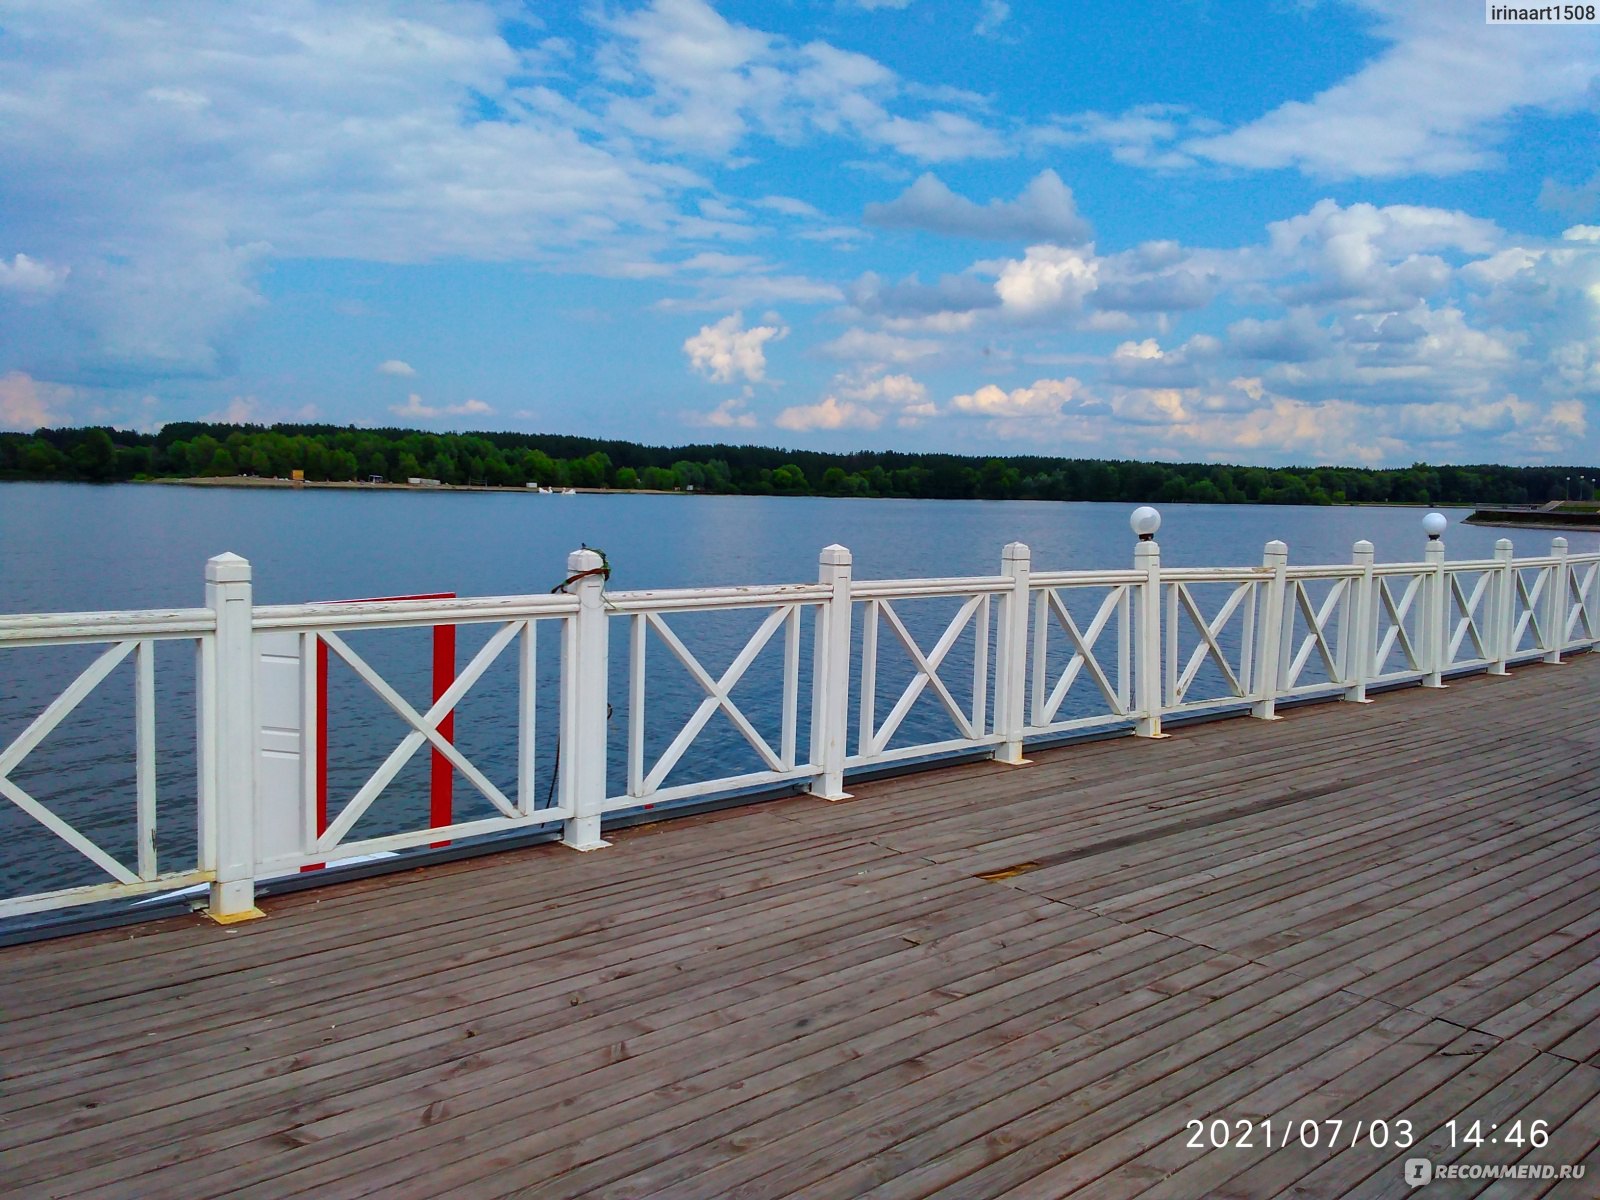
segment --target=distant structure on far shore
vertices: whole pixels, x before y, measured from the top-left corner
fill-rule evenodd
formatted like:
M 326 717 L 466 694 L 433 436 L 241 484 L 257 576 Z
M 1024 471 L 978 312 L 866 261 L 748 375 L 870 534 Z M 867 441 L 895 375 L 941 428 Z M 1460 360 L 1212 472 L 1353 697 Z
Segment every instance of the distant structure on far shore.
M 1465 519 L 1465 523 L 1484 525 L 1587 531 L 1600 531 L 1600 502 L 1556 500 L 1540 505 L 1483 507 L 1477 509 Z

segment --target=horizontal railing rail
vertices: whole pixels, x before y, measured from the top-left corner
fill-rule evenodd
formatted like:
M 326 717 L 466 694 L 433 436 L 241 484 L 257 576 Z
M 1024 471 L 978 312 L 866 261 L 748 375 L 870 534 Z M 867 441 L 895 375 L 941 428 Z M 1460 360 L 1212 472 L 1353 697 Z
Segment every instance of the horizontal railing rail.
M 249 564 L 229 554 L 207 563 L 205 608 L 0 616 L 0 650 L 88 647 L 95 656 L 36 711 L 0 704 L 0 715 L 22 726 L 0 749 L 0 801 L 103 872 L 106 882 L 0 896 L 0 918 L 205 883 L 212 915 L 225 921 L 254 915 L 259 882 L 337 860 L 550 826 L 574 849 L 600 848 L 606 815 L 774 787 L 804 787 L 824 798 L 844 799 L 847 772 L 962 752 L 1021 765 L 1027 742 L 1120 727 L 1159 738 L 1164 717 L 1237 709 L 1271 720 L 1279 702 L 1321 696 L 1366 703 L 1371 687 L 1407 682 L 1443 687 L 1446 676 L 1594 649 L 1600 636 L 1600 553 L 1573 555 L 1559 536 L 1548 553 L 1517 559 L 1503 538 L 1491 558 L 1447 562 L 1436 515 L 1420 561 L 1377 564 L 1370 542 L 1356 542 L 1350 563 L 1291 564 L 1285 544 L 1269 542 L 1259 566 L 1164 567 L 1154 535 L 1159 515 L 1138 511 L 1132 569 L 1034 571 L 1027 545 L 1007 545 L 996 576 L 855 581 L 848 549 L 824 548 L 816 583 L 608 592 L 605 560 L 585 549 L 568 557 L 569 581 L 553 594 L 255 606 Z M 103 796 L 92 818 L 62 816 L 16 780 L 18 767 L 125 662 L 132 662 L 135 731 L 128 796 Z M 195 831 L 192 863 L 158 862 L 155 644 L 189 641 L 195 646 Z M 398 728 L 393 744 L 375 738 L 376 763 L 349 767 L 356 784 L 334 811 L 328 803 L 326 749 L 330 667 Z M 449 656 L 426 704 L 405 698 L 415 679 L 380 659 L 371 641 L 426 627 L 477 630 L 478 647 L 455 675 Z M 407 766 L 424 750 L 470 784 L 469 810 L 408 828 Z M 513 720 L 502 746 L 464 750 L 452 721 L 469 694 Z M 121 803 L 131 816 L 132 861 L 108 852 L 99 833 Z

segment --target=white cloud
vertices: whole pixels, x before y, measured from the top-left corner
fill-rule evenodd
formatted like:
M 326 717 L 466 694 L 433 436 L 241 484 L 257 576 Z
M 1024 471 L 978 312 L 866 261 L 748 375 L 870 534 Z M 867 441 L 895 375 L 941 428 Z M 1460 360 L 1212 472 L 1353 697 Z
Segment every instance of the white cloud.
M 894 201 L 866 205 L 865 221 L 881 227 L 922 229 L 953 236 L 1022 241 L 1082 242 L 1090 236 L 1090 226 L 1078 212 L 1071 191 L 1053 170 L 1045 170 L 1033 179 L 1015 201 L 992 200 L 981 206 L 953 192 L 932 173 L 922 175 Z
M 888 372 L 880 365 L 868 365 L 847 370 L 834 377 L 829 393 L 817 404 L 785 408 L 774 422 L 781 428 L 799 431 L 851 428 L 875 429 L 891 418 L 901 428 L 911 428 L 938 414 L 925 385 L 908 374 Z
M 779 195 L 768 195 L 754 202 L 759 207 L 781 213 L 788 216 L 801 218 L 822 219 L 825 215 L 813 205 L 797 198 Z
M 621 88 L 606 99 L 606 116 L 630 132 L 683 151 L 716 158 L 728 156 L 752 133 L 765 133 L 793 141 L 805 130 L 847 135 L 928 163 L 1006 154 L 1006 141 L 997 131 L 961 113 L 937 109 L 914 114 L 894 111 L 889 105 L 904 105 L 916 90 L 879 61 L 817 40 L 796 46 L 785 39 L 727 20 L 702 0 L 654 0 L 651 4 L 608 22 L 608 29 L 619 37 L 604 50 L 605 63 Z
M 76 396 L 73 388 L 36 380 L 23 372 L 13 371 L 0 377 L 0 428 L 30 432 L 38 428 L 72 424 L 74 419 L 69 406 Z
M 416 371 L 410 364 L 398 359 L 391 359 L 381 362 L 376 369 L 378 373 L 392 376 L 409 378 L 416 376 Z
M 868 361 L 883 363 L 909 363 L 938 354 L 942 348 L 941 343 L 926 339 L 907 338 L 888 333 L 852 328 L 839 337 L 818 347 L 821 353 L 837 359 Z
M 389 406 L 390 413 L 403 419 L 432 420 L 447 416 L 475 416 L 492 414 L 495 410 L 483 401 L 475 399 L 469 399 L 459 404 L 444 406 L 432 406 L 425 404 L 417 393 L 411 393 L 405 404 Z
M 972 31 L 975 35 L 983 37 L 994 36 L 1010 16 L 1010 7 L 1006 0 L 982 0 L 978 19 Z
M 56 292 L 65 280 L 71 268 L 54 267 L 47 263 L 34 260 L 25 254 L 17 253 L 9 263 L 0 258 L 0 290 L 32 296 L 44 296 Z
M 865 405 L 849 401 L 842 401 L 835 396 L 830 395 L 814 405 L 789 407 L 781 411 L 774 422 L 779 428 L 794 431 L 803 431 L 853 429 L 877 429 L 883 422 L 882 414 Z
M 698 333 L 685 340 L 682 348 L 689 358 L 691 367 L 713 381 L 728 382 L 740 377 L 754 383 L 762 381 L 766 372 L 765 343 L 771 340 L 779 340 L 787 334 L 787 329 L 777 324 L 757 326 L 744 330 L 742 313 L 735 312 L 712 325 L 703 326 Z
M 1059 414 L 1064 406 L 1080 394 L 1083 385 L 1077 378 L 1068 377 L 1061 379 L 1040 379 L 1030 386 L 1007 390 L 992 384 L 983 386 L 971 393 L 956 395 L 950 402 L 951 411 L 964 415 L 993 418 L 1050 418 Z
M 745 396 L 729 398 L 709 411 L 685 413 L 684 418 L 687 424 L 704 427 L 726 429 L 743 429 L 756 428 L 759 424 L 756 415 L 747 409 L 748 387 Z
M 314 421 L 321 415 L 317 405 L 308 404 L 294 410 L 285 410 L 265 405 L 254 396 L 235 396 L 224 408 L 205 414 L 201 419 L 206 421 L 239 425 L 254 424 L 267 425 L 279 422 L 296 421 Z
M 1023 260 L 1009 260 L 1001 267 L 995 290 L 1006 310 L 1022 317 L 1058 310 L 1077 309 L 1097 285 L 1098 264 L 1094 261 L 1092 246 L 1082 251 L 1055 245 L 1044 244 L 1029 247 Z
M 1091 111 L 1059 119 L 1058 123 L 1029 131 L 1029 140 L 1044 148 L 1071 147 L 1086 144 L 1099 144 L 1107 147 L 1115 161 L 1132 166 L 1160 170 L 1174 170 L 1193 166 L 1196 159 L 1176 146 L 1182 138 L 1217 132 L 1221 127 L 1217 122 L 1197 116 L 1184 106 L 1168 104 L 1145 104 L 1133 107 L 1117 115 Z
M 1184 150 L 1220 163 L 1253 169 L 1292 167 L 1319 177 L 1389 177 L 1419 173 L 1443 175 L 1495 166 L 1507 116 L 1519 111 L 1574 112 L 1592 102 L 1592 88 L 1600 58 L 1600 28 L 1576 24 L 1557 29 L 1486 25 L 1477 8 L 1450 0 L 1363 0 L 1362 6 L 1376 18 L 1374 33 L 1390 45 L 1353 75 L 1307 100 L 1294 100 L 1231 132 L 1187 141 Z

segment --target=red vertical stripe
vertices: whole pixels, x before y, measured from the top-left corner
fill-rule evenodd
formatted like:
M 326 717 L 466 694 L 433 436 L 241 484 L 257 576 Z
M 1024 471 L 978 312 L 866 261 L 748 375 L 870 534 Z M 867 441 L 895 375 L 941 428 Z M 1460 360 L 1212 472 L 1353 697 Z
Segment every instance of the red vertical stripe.
M 317 767 L 316 790 L 316 828 L 319 836 L 326 831 L 328 824 L 328 710 L 329 649 L 319 636 L 316 640 L 317 656 L 316 675 L 317 710 L 316 717 L 316 757 Z M 314 863 L 301 867 L 302 872 L 320 869 L 326 864 Z
M 320 836 L 328 828 L 329 794 L 329 705 L 328 698 L 329 650 L 319 637 L 317 641 L 317 711 L 315 716 L 317 757 L 317 831 Z M 453 822 L 453 767 L 447 759 L 435 749 L 430 756 L 430 828 L 446 827 Z M 456 628 L 452 625 L 433 626 L 432 678 L 434 702 L 441 698 L 455 680 Z M 340 600 L 332 603 L 355 603 L 397 600 L 454 599 L 455 592 Z M 439 730 L 444 740 L 453 743 L 454 712 L 441 719 Z M 325 863 L 303 865 L 301 872 L 321 869 Z M 430 843 L 435 849 L 449 846 L 449 841 Z
M 430 828 L 440 828 L 452 824 L 453 796 L 453 766 L 443 754 L 434 748 L 431 759 L 430 798 Z M 456 680 L 456 627 L 452 625 L 433 626 L 433 698 L 436 703 Z M 443 717 L 438 726 L 442 738 L 453 744 L 454 711 Z M 448 840 L 429 844 L 434 848 L 449 846 Z

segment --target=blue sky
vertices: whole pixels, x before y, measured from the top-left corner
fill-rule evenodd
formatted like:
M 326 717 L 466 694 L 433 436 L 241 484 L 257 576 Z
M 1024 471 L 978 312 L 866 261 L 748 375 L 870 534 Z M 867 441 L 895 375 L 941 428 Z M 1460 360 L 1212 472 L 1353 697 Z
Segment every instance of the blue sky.
M 294 0 L 239 5 L 6 0 L 0 22 L 0 428 L 99 422 L 150 429 L 173 419 L 302 420 L 590 434 L 659 442 L 722 440 L 832 449 L 887 448 L 1278 463 L 1595 462 L 1600 377 L 1600 26 L 1490 27 L 1472 0 L 1184 0 L 1152 5 L 975 0 L 340 3 Z

